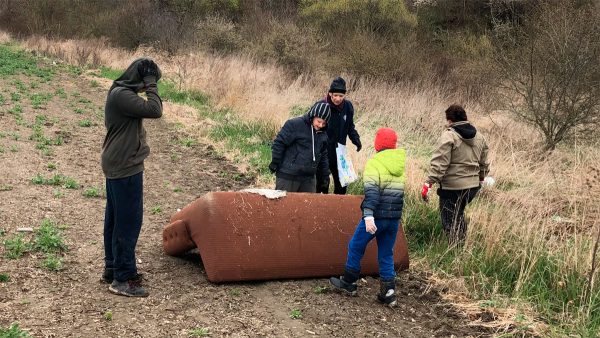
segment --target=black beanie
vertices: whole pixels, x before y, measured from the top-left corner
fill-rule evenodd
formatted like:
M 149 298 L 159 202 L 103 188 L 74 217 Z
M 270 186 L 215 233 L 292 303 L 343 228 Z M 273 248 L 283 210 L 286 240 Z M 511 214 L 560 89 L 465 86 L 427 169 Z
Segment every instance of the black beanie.
M 332 93 L 341 93 L 345 94 L 346 92 L 346 84 L 345 80 L 341 77 L 336 77 L 332 82 L 330 86 L 329 92 Z
M 331 110 L 329 104 L 322 102 L 316 102 L 311 108 L 308 113 L 309 118 L 313 119 L 314 117 L 318 117 L 323 119 L 324 120 L 328 123 L 331 115 Z

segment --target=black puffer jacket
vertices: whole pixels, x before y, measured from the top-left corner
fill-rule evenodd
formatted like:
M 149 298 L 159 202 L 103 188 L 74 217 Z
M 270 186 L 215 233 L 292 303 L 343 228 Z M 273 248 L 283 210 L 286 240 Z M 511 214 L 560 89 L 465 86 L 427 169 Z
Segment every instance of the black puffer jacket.
M 330 174 L 327 153 L 327 135 L 324 130 L 318 131 L 314 131 L 311 123 L 311 119 L 307 114 L 302 116 L 290 119 L 286 122 L 274 140 L 272 147 L 272 161 L 277 167 L 276 176 L 287 179 L 298 179 L 314 177 L 317 174 L 327 176 Z

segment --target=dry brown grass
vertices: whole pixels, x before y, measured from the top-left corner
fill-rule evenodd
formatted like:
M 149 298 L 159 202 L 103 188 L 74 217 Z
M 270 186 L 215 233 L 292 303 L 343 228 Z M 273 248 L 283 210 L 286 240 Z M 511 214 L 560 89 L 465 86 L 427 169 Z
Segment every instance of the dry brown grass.
M 510 251 L 521 270 L 517 290 L 527 281 L 537 253 L 546 250 L 564 258 L 563 267 L 586 273 L 591 266 L 592 256 L 588 244 L 598 225 L 599 189 L 589 187 L 592 181 L 599 188 L 598 173 L 590 168 L 600 168 L 600 152 L 593 147 L 581 146 L 556 150 L 551 156 L 543 157 L 538 150 L 541 139 L 534 130 L 515 121 L 511 117 L 496 111 L 484 115 L 484 108 L 474 102 L 465 103 L 471 120 L 486 137 L 489 143 L 492 174 L 497 180 L 497 185 L 483 191 L 480 200 L 468 209 L 471 220 L 469 231 L 480 234 L 487 253 Z M 307 106 L 324 95 L 330 79 L 322 75 L 302 76 L 292 80 L 278 67 L 260 64 L 251 58 L 242 56 L 220 57 L 200 53 L 169 57 L 143 49 L 132 52 L 111 48 L 102 41 L 51 41 L 40 38 L 30 38 L 24 42 L 27 48 L 58 57 L 70 63 L 81 65 L 80 48 L 90 48 L 89 59 L 97 60 L 98 64 L 113 68 L 124 68 L 138 55 L 151 55 L 157 60 L 167 77 L 175 80 L 181 88 L 199 90 L 209 94 L 214 106 L 232 109 L 245 119 L 260 120 L 280 125 L 289 117 L 289 112 L 293 106 Z M 366 149 L 360 153 L 350 152 L 357 170 L 362 170 L 367 158 L 373 154 L 372 144 L 376 128 L 384 126 L 397 129 L 400 145 L 409 148 L 407 192 L 416 194 L 424 178 L 430 153 L 443 127 L 443 110 L 456 99 L 447 96 L 435 85 L 415 87 L 395 85 L 359 79 L 349 93 L 357 111 L 355 121 Z M 468 241 L 462 250 L 471 250 L 474 244 Z M 515 242 L 507 242 L 505 238 L 512 238 Z

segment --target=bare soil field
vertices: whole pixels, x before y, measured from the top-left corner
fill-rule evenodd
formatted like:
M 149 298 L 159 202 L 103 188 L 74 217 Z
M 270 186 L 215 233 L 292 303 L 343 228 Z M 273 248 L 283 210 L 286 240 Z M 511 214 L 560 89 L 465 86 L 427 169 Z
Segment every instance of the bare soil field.
M 15 259 L 9 259 L 6 246 L 0 246 L 0 273 L 9 277 L 8 281 L 0 282 L 0 327 L 6 328 L 14 322 L 35 337 L 184 337 L 201 335 L 240 337 L 477 337 L 490 336 L 494 333 L 473 322 L 442 299 L 439 288 L 429 281 L 425 272 L 411 270 L 400 273 L 398 278 L 399 306 L 393 310 L 376 303 L 377 280 L 369 277 L 360 280 L 359 297 L 346 297 L 329 291 L 327 279 L 286 280 L 249 283 L 213 284 L 207 281 L 199 255 L 192 252 L 183 257 L 169 257 L 162 252 L 162 229 L 174 212 L 208 191 L 235 190 L 252 186 L 254 178 L 242 172 L 220 154 L 216 146 L 200 142 L 188 145 L 179 141 L 184 133 L 182 115 L 173 113 L 182 109 L 166 102 L 164 118 L 145 122 L 151 154 L 145 163 L 144 222 L 137 248 L 138 266 L 151 296 L 142 300 L 109 294 L 107 285 L 99 282 L 103 267 L 104 178 L 100 166 L 100 151 L 105 132 L 103 121 L 103 108 L 109 81 L 70 72 L 48 60 L 38 60 L 38 67 L 56 69 L 50 81 L 42 82 L 39 77 L 20 73 L 0 77 L 0 134 L 0 229 L 0 243 L 15 236 L 18 228 L 31 227 L 35 232 L 25 232 L 24 241 L 31 241 L 42 220 L 49 219 L 60 225 L 67 247 L 61 254 L 63 267 L 55 272 L 43 266 L 44 255 L 34 249 Z M 50 178 L 58 174 L 74 179 L 78 186 L 35 184 L 35 177 Z M 40 129 L 46 139 L 61 140 L 43 147 L 35 136 Z M 100 191 L 100 197 L 90 196 L 89 189 Z M 42 102 L 32 93 L 48 94 Z

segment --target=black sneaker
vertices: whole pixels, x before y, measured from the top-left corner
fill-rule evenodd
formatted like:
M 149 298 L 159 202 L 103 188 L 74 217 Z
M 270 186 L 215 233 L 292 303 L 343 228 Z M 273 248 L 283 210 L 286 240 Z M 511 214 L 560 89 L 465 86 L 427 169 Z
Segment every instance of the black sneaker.
M 113 280 L 113 281 L 109 287 L 109 291 L 115 294 L 120 295 L 131 297 L 148 297 L 149 293 L 142 287 L 141 282 L 141 277 L 142 276 L 138 275 L 133 279 L 123 282 L 118 282 L 117 280 Z
M 349 283 L 345 281 L 343 276 L 339 277 L 341 278 L 332 277 L 329 279 L 330 283 L 334 288 L 334 290 L 343 292 L 344 293 L 351 296 L 357 296 L 357 284 L 355 283 Z

